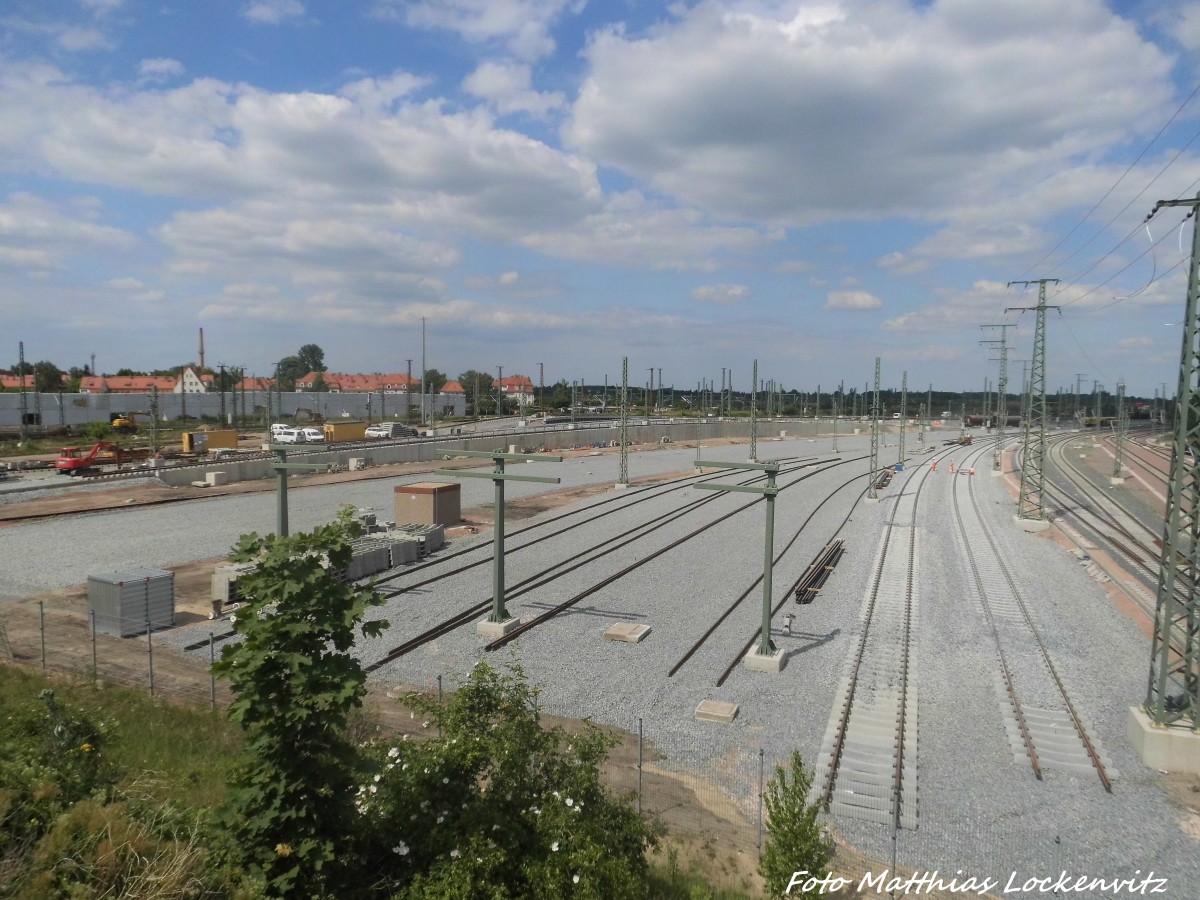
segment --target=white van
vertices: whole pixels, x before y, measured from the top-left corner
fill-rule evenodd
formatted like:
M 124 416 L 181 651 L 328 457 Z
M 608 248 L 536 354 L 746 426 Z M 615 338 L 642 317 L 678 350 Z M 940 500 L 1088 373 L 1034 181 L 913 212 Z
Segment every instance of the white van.
M 315 427 L 304 427 L 301 431 L 304 437 L 304 441 L 308 443 L 325 443 L 325 435 L 323 429 Z
M 302 429 L 286 427 L 277 433 L 273 433 L 273 442 L 281 444 L 294 444 L 307 443 L 306 438 Z
M 277 438 L 281 432 L 291 429 L 293 426 L 281 423 L 277 423 L 270 426 L 270 432 L 272 439 Z

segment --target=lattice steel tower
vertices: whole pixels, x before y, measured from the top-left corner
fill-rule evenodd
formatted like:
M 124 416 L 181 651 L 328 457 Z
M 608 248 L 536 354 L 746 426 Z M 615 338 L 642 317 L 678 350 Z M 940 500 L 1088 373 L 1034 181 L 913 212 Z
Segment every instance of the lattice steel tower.
M 980 341 L 986 345 L 998 345 L 1000 349 L 999 364 L 999 377 L 997 387 L 998 400 L 997 407 L 997 441 L 994 447 L 993 456 L 993 467 L 996 471 L 1000 471 L 1002 467 L 1002 455 L 1008 414 L 1007 387 L 1008 378 L 1007 369 L 1008 362 L 1007 353 L 1006 332 L 1009 327 L 1015 327 L 1009 324 L 983 325 L 982 329 L 993 328 L 999 328 L 1001 336 L 999 341 Z
M 1008 284 L 1039 284 L 1039 304 L 1033 308 L 1036 312 L 1034 351 L 1030 371 L 1029 394 L 1029 423 L 1026 430 L 1027 438 L 1022 458 L 1022 481 L 1018 509 L 1018 519 L 1045 521 L 1044 486 L 1044 457 L 1046 434 L 1046 399 L 1045 376 L 1046 359 L 1045 314 L 1048 308 L 1060 309 L 1046 306 L 1045 288 L 1047 283 L 1058 283 L 1059 279 L 1040 279 L 1036 281 L 1015 281 Z M 1026 310 L 1030 307 L 1006 309 Z
M 1113 478 L 1120 478 L 1122 474 L 1124 451 L 1128 433 L 1128 418 L 1125 408 L 1124 398 L 1125 390 L 1125 384 L 1122 380 L 1117 383 L 1116 408 L 1116 444 L 1114 456 L 1114 463 Z
M 1156 725 L 1179 723 L 1194 730 L 1200 727 L 1200 593 L 1197 588 L 1200 553 L 1197 532 L 1200 527 L 1200 390 L 1200 317 L 1197 300 L 1200 253 L 1200 229 L 1194 226 L 1173 430 L 1173 439 L 1154 633 L 1148 689 L 1143 709 Z M 1155 207 L 1191 206 L 1193 218 L 1200 207 L 1200 196 L 1190 200 L 1161 201 Z
M 902 378 L 902 391 L 900 413 L 899 449 L 898 456 L 898 460 L 900 464 L 904 464 L 906 457 L 905 453 L 906 431 L 907 401 L 907 372 L 904 370 Z
M 870 472 L 870 477 L 867 496 L 869 500 L 876 500 L 878 496 L 876 487 L 878 470 L 879 426 L 880 357 L 875 357 L 875 387 L 872 399 L 871 414 Z
M 758 377 L 758 362 L 756 358 L 753 362 L 751 397 L 750 426 L 750 462 L 757 462 L 757 399 Z

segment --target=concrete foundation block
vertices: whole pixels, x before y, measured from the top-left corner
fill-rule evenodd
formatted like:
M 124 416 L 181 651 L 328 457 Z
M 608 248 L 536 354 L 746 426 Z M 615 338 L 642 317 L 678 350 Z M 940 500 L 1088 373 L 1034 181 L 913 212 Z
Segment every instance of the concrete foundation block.
M 784 652 L 778 649 L 768 655 L 761 655 L 756 648 L 744 657 L 744 664 L 747 669 L 753 671 L 773 673 L 781 672 L 784 666 Z
M 1133 748 L 1147 766 L 1165 771 L 1200 775 L 1200 734 L 1183 727 L 1163 727 L 1153 724 L 1147 714 L 1139 708 L 1130 707 L 1127 723 L 1127 736 Z
M 622 491 L 628 489 L 629 485 L 626 483 L 619 482 L 614 484 L 613 489 L 615 490 Z
M 991 473 L 991 477 L 1002 477 L 1004 473 L 1002 470 L 992 468 Z
M 1024 531 L 1031 533 L 1038 533 L 1047 529 L 1050 523 L 1046 520 L 1024 519 L 1017 515 L 1013 515 L 1013 519 L 1016 525 Z
M 1109 483 L 1114 486 L 1118 485 L 1122 485 L 1126 482 L 1123 477 L 1115 476 L 1109 478 Z
M 737 715 L 739 708 L 738 704 L 714 700 L 704 700 L 697 706 L 694 717 L 698 721 L 710 721 L 725 724 L 731 723 Z
M 603 634 L 604 640 L 632 643 L 638 643 L 645 639 L 652 630 L 650 626 L 642 624 L 622 623 L 617 623 L 608 628 Z
M 212 472 L 207 472 L 205 476 L 205 481 L 211 486 L 218 486 L 227 484 L 229 480 L 227 472 L 222 471 L 216 471 Z
M 520 618 L 513 617 L 500 622 L 494 622 L 487 619 L 477 622 L 476 630 L 478 635 L 492 639 L 502 637 L 517 629 L 521 624 Z
M 878 497 L 873 498 L 869 497 L 864 497 L 863 502 L 869 505 L 877 504 L 880 502 Z

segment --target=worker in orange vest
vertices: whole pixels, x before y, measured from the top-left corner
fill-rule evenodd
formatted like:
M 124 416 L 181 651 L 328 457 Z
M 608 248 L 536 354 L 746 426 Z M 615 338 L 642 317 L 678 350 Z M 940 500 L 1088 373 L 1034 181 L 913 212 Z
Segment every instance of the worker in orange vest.
M 932 460 L 930 466 L 931 472 L 936 472 L 938 464 L 936 460 Z

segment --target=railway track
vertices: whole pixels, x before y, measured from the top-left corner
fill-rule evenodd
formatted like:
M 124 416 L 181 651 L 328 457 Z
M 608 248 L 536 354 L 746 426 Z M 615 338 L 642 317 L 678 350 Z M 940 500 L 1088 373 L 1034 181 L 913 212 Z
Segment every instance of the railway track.
M 698 499 L 691 499 L 649 520 L 640 522 L 585 550 L 543 568 L 506 589 L 506 599 L 515 599 L 565 575 L 583 568 L 632 544 L 643 541 L 646 536 L 678 521 L 717 500 L 722 494 L 714 493 Z M 550 608 L 509 634 L 486 645 L 485 650 L 497 649 L 511 639 L 554 617 L 589 596 L 735 515 L 736 511 L 717 517 L 651 553 L 639 556 L 637 561 L 620 569 L 564 602 Z M 383 657 L 366 668 L 367 672 L 375 671 L 439 637 L 475 621 L 478 615 L 490 608 L 490 597 L 461 610 L 394 648 Z M 634 503 L 623 502 L 629 495 L 625 494 L 602 502 L 618 504 L 600 516 L 595 513 L 595 504 L 563 514 L 547 522 L 578 516 L 580 521 L 515 548 L 519 550 L 574 529 L 593 524 L 603 515 L 626 512 Z M 448 577 L 476 566 L 488 563 L 492 560 L 490 546 L 482 558 L 424 581 L 405 586 L 399 593 Z M 831 466 L 809 460 L 801 460 L 780 471 L 781 476 L 812 468 L 808 475 L 823 471 Z M 689 487 L 698 481 L 724 477 L 727 473 L 721 472 L 699 478 L 690 476 L 671 489 L 677 490 Z M 862 460 L 855 458 L 850 460 L 829 460 L 832 467 Z M 763 476 L 754 475 L 744 481 L 749 484 Z M 652 499 L 663 496 L 661 492 L 641 499 Z M 780 489 L 785 489 L 798 482 L 792 481 Z
M 918 813 L 917 780 L 918 725 L 919 705 L 913 637 L 917 626 L 920 531 L 915 522 L 917 500 L 931 469 L 921 465 L 905 481 L 888 520 L 872 568 L 873 576 L 862 605 L 860 639 L 838 692 L 839 699 L 829 721 L 815 768 L 821 779 L 818 796 L 826 812 L 889 826 L 895 830 L 916 828 Z
M 1039 781 L 1047 769 L 1095 774 L 1106 791 L 1111 792 L 1116 773 L 1073 702 L 992 533 L 983 518 L 972 479 L 956 478 L 953 485 L 953 500 L 961 552 L 968 565 L 969 576 L 966 580 L 970 595 L 985 620 L 997 653 L 1000 696 L 1005 727 L 1014 757 L 1027 760 Z

